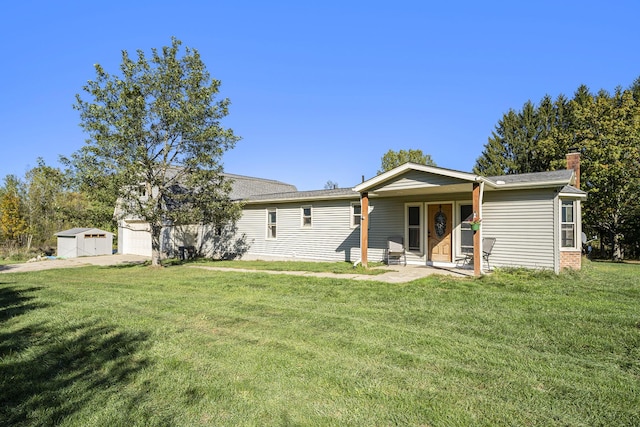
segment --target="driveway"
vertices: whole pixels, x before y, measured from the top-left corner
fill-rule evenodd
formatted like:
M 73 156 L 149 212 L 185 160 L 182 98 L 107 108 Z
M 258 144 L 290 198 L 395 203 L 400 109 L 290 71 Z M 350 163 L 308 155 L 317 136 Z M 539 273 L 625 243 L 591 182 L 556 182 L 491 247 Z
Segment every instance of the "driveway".
M 150 260 L 149 257 L 134 255 L 125 255 L 117 254 L 115 255 L 109 255 L 85 257 L 47 260 L 41 261 L 16 264 L 0 265 L 0 273 L 16 273 L 38 271 L 51 269 L 81 267 L 81 266 L 96 265 L 104 266 L 133 263 L 141 263 Z

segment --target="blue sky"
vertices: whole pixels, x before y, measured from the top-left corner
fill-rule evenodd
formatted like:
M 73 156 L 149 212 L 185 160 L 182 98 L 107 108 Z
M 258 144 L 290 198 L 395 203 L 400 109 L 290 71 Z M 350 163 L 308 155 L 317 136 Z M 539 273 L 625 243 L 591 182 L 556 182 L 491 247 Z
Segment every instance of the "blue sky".
M 581 83 L 595 90 L 629 86 L 639 75 L 640 1 L 592 1 L 483 2 L 373 1 L 159 1 L 61 2 L 21 0 L 4 4 L 0 16 L 0 38 L 3 47 L 0 71 L 0 178 L 12 173 L 21 176 L 42 156 L 47 164 L 56 166 L 59 155 L 70 155 L 85 143 L 77 112 L 71 107 L 86 81 L 95 78 L 93 64 L 100 63 L 108 72 L 117 73 L 123 49 L 131 52 L 166 46 L 174 35 L 187 46 L 198 49 L 211 75 L 222 82 L 221 95 L 232 100 L 230 115 L 222 122 L 243 138 L 223 159 L 227 172 L 279 180 L 296 185 L 300 190 L 321 189 L 329 179 L 347 188 L 375 175 L 383 154 L 390 149 L 420 149 L 431 155 L 439 166 L 470 172 L 498 120 L 511 108 L 518 109 L 528 100 L 538 102 L 545 94 L 570 96 Z

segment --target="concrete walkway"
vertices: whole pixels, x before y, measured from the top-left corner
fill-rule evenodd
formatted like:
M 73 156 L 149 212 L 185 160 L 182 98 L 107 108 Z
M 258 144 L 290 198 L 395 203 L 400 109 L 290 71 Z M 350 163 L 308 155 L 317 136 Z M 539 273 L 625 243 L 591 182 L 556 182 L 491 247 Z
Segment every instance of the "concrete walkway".
M 377 275 L 351 274 L 339 274 L 327 272 L 287 271 L 258 270 L 235 268 L 204 266 L 192 265 L 191 268 L 197 268 L 215 271 L 253 273 L 259 273 L 277 275 L 288 275 L 312 277 L 342 279 L 366 281 L 374 281 L 390 283 L 404 283 L 419 279 L 433 275 L 441 275 L 460 278 L 469 277 L 473 277 L 473 270 L 453 269 L 448 269 L 420 266 L 389 266 L 379 267 L 379 269 L 388 270 L 392 270 L 382 274 Z
M 473 277 L 473 270 L 436 268 L 423 266 L 385 266 L 376 268 L 390 270 L 383 274 L 376 275 L 352 274 L 339 274 L 327 272 L 289 271 L 260 270 L 194 265 L 188 265 L 188 267 L 208 270 L 230 272 L 257 273 L 280 275 L 289 275 L 353 280 L 374 281 L 393 283 L 403 283 L 434 275 L 442 275 L 461 278 L 466 277 Z M 47 260 L 15 264 L 0 265 L 0 273 L 20 273 L 61 268 L 71 268 L 92 265 L 98 265 L 102 266 L 139 263 L 143 263 L 151 258 L 137 255 L 125 255 L 118 254 L 112 255 Z

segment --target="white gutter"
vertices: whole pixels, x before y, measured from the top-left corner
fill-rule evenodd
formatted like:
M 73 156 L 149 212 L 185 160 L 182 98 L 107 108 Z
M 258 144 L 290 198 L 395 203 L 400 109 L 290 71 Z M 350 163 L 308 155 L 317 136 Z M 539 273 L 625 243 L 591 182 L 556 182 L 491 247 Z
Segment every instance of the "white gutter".
M 342 199 L 351 200 L 358 200 L 358 193 L 354 193 L 353 195 L 349 194 L 345 194 L 334 196 L 315 196 L 289 197 L 287 198 L 283 197 L 279 197 L 260 199 L 249 199 L 241 200 L 245 205 L 250 204 L 255 204 L 276 203 L 274 202 L 283 203 L 289 202 L 293 203 L 303 201 L 326 200 L 338 200 Z
M 527 182 L 511 183 L 509 184 L 500 182 L 504 182 L 499 180 L 495 182 L 488 180 L 483 180 L 479 182 L 487 182 L 492 188 L 497 189 L 506 189 L 529 188 L 545 188 L 563 185 L 561 186 L 567 185 L 567 181 L 565 180 L 548 181 L 536 182 Z

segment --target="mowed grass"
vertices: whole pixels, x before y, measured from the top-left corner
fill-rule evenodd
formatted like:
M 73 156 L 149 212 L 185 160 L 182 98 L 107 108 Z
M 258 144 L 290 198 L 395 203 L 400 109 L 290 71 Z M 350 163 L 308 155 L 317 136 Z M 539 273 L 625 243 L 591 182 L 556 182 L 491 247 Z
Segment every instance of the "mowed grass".
M 286 271 L 325 272 L 340 274 L 354 274 L 377 275 L 386 273 L 389 269 L 382 268 L 386 264 L 378 263 L 370 263 L 369 269 L 365 268 L 360 264 L 356 266 L 349 262 L 320 262 L 298 261 L 276 261 L 254 260 L 250 261 L 238 260 L 217 260 L 198 259 L 198 260 L 185 262 L 184 264 L 204 265 L 205 266 L 242 269 L 255 270 Z
M 178 266 L 158 270 L 147 267 L 89 267 L 0 276 L 0 425 L 131 426 L 412 425 L 438 426 L 509 425 L 631 426 L 640 424 L 640 265 L 587 264 L 581 273 L 557 276 L 548 273 L 500 272 L 478 280 L 435 277 L 404 284 L 396 284 L 251 273 L 225 273 Z

